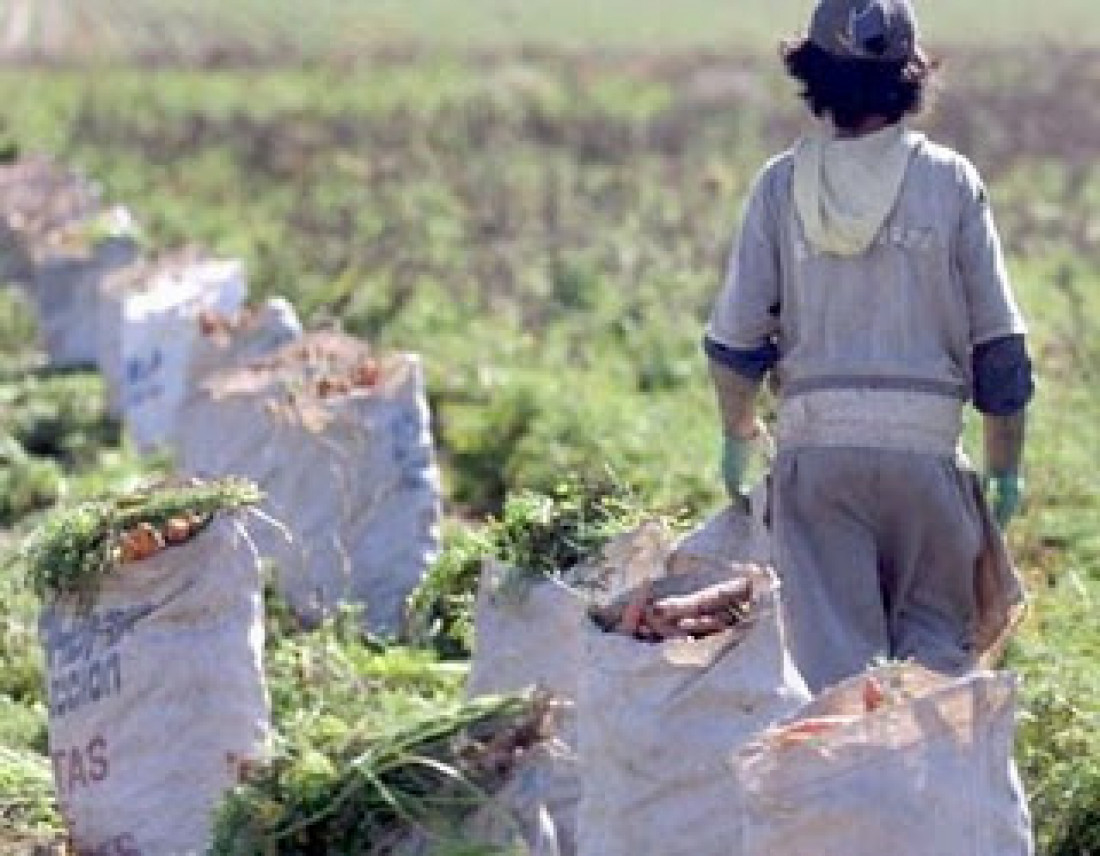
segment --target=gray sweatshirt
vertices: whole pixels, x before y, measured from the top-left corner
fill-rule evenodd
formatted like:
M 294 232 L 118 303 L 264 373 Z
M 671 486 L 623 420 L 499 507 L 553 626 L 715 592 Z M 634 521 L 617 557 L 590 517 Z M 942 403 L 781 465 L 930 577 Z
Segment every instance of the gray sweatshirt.
M 953 455 L 961 428 L 961 405 L 973 395 L 972 349 L 999 338 L 1024 334 L 1026 328 L 1011 291 L 985 190 L 975 168 L 958 153 L 913 134 L 912 149 L 896 198 L 866 251 L 844 256 L 818 248 L 809 239 L 794 198 L 795 153 L 791 150 L 770 162 L 759 176 L 747 202 L 742 229 L 732 255 L 725 286 L 713 309 L 706 338 L 728 349 L 747 352 L 774 341 L 779 357 L 775 372 L 782 398 L 777 438 L 781 447 L 867 446 Z

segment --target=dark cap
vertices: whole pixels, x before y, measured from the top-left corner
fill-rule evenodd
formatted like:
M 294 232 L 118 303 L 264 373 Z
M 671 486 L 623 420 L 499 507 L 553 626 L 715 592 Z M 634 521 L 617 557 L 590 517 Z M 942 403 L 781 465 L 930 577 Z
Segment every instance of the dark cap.
M 809 35 L 809 40 L 827 52 L 840 58 L 879 61 L 905 61 L 916 55 L 918 33 L 915 13 L 909 0 L 820 0 L 813 14 Z

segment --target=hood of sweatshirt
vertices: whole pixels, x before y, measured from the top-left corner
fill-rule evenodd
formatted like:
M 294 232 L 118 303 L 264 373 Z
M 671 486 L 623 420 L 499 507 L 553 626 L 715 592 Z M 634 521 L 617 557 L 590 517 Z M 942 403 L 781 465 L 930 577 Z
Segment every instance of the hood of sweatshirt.
M 808 135 L 799 141 L 794 150 L 794 203 L 808 240 L 821 252 L 843 256 L 857 256 L 867 251 L 892 210 L 899 194 L 910 159 L 923 137 L 899 123 L 870 134 L 853 138 L 838 138 L 823 129 Z

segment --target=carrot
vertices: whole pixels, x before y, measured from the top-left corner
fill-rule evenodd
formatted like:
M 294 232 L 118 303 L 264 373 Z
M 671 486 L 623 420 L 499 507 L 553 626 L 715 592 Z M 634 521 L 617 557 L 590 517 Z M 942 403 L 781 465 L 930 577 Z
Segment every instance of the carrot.
M 752 583 L 749 578 L 740 578 L 717 584 L 685 596 L 670 596 L 658 600 L 655 605 L 657 612 L 667 620 L 678 621 L 687 618 L 698 618 L 710 615 L 726 614 L 733 610 L 739 611 L 751 602 L 753 594 Z
M 699 638 L 720 633 L 732 626 L 730 621 L 719 615 L 703 615 L 695 617 L 687 617 L 680 620 L 676 626 L 683 632 L 695 638 Z
M 192 529 L 190 521 L 184 517 L 173 517 L 166 522 L 162 530 L 162 534 L 165 541 L 169 544 L 178 544 L 182 543 L 190 538 L 192 533 Z
M 862 689 L 862 698 L 865 711 L 869 713 L 873 712 L 883 706 L 886 702 L 886 695 L 881 685 L 875 677 L 868 677 L 864 683 Z
M 803 719 L 782 728 L 774 735 L 780 742 L 786 744 L 798 744 L 822 737 L 835 730 L 857 721 L 858 717 L 853 715 L 823 715 Z
M 125 562 L 141 561 L 154 555 L 164 548 L 164 540 L 159 531 L 148 523 L 141 523 L 136 527 L 123 534 L 120 538 L 121 558 Z
M 353 369 L 352 376 L 352 384 L 361 388 L 369 388 L 377 385 L 380 378 L 380 369 L 376 360 L 372 358 L 366 358 Z
M 642 582 L 631 596 L 624 608 L 623 612 L 616 630 L 621 633 L 628 635 L 633 635 L 637 632 L 642 620 L 651 592 L 651 582 L 647 579 Z
M 682 637 L 686 635 L 685 631 L 675 622 L 665 618 L 655 607 L 652 603 L 647 606 L 643 618 L 643 623 L 659 641 L 666 639 Z

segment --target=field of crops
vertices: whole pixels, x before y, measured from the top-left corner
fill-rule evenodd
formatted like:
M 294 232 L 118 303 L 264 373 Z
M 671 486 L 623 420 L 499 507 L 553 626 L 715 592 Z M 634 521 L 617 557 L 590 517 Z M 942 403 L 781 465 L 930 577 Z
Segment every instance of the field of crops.
M 252 294 L 288 296 L 310 326 L 338 326 L 379 346 L 415 351 L 424 357 L 448 515 L 448 549 L 413 602 L 420 632 L 407 642 L 360 638 L 341 622 L 312 633 L 298 631 L 272 603 L 267 655 L 276 726 L 296 759 L 278 792 L 304 812 L 333 783 L 336 745 L 351 732 L 393 734 L 457 701 L 471 638 L 469 619 L 477 557 L 489 553 L 528 567 L 560 568 L 649 512 L 692 523 L 721 503 L 718 425 L 699 342 L 746 188 L 765 156 L 791 142 L 804 121 L 793 93 L 766 52 L 737 54 L 683 45 L 739 38 L 748 43 L 800 19 L 806 3 L 769 3 L 775 19 L 695 2 L 669 31 L 651 3 L 640 13 L 595 19 L 578 4 L 481 4 L 459 21 L 454 3 L 377 4 L 378 26 L 338 27 L 350 5 L 327 1 L 308 8 L 350 39 L 346 50 L 315 33 L 318 62 L 280 64 L 248 40 L 166 52 L 161 32 L 151 34 L 150 66 L 8 67 L 0 70 L 0 149 L 50 153 L 101 181 L 106 198 L 131 206 L 152 249 L 194 243 L 246 260 Z M 986 176 L 1031 336 L 1040 382 L 1027 449 L 1028 503 L 1010 538 L 1028 579 L 1032 608 L 1008 661 L 1024 678 L 1018 757 L 1032 801 L 1042 856 L 1100 855 L 1100 634 L 1093 614 L 1100 595 L 1100 290 L 1099 55 L 1093 46 L 1051 48 L 1032 36 L 1097 33 L 1094 4 L 1048 2 L 1035 23 L 986 10 L 998 47 L 948 49 L 943 89 L 922 127 L 970 155 Z M 138 457 L 106 413 L 98 377 L 41 371 L 26 310 L 5 290 L 0 306 L 0 541 L 9 549 L 48 509 L 169 470 L 170 461 Z M 35 638 L 35 598 L 26 581 L 8 572 L 0 582 L 0 816 L 12 831 L 11 853 L 52 829 L 41 658 Z M 946 41 L 957 27 L 974 33 L 976 9 L 942 2 L 929 10 L 929 30 Z M 423 38 L 492 44 L 492 48 L 439 55 Z M 572 47 L 507 48 L 514 31 Z M 386 51 L 379 31 L 399 34 L 403 48 Z M 649 37 L 658 31 L 678 48 L 655 51 Z M 179 56 L 199 56 L 207 67 L 177 67 Z M 258 24 L 241 11 L 242 32 Z
M 229 5 L 211 0 L 82 0 L 66 3 L 56 0 L 9 0 L 0 7 L 7 48 L 62 56 L 118 54 L 224 60 L 232 55 L 285 59 L 291 55 L 353 57 L 363 51 L 392 49 L 393 44 L 419 43 L 446 49 L 491 48 L 520 44 L 660 51 L 707 47 L 769 53 L 777 40 L 801 30 L 812 4 L 807 0 L 683 0 L 672 15 L 660 0 L 602 0 L 598 5 L 578 0 L 474 0 L 460 5 L 444 0 L 320 0 L 306 5 L 279 0 L 245 0 Z M 924 31 L 934 48 L 944 44 L 998 45 L 1050 43 L 1096 46 L 1100 41 L 1100 12 L 1086 0 L 1049 0 L 1039 14 L 1027 4 L 1004 0 L 979 5 L 929 0 L 919 4 Z

